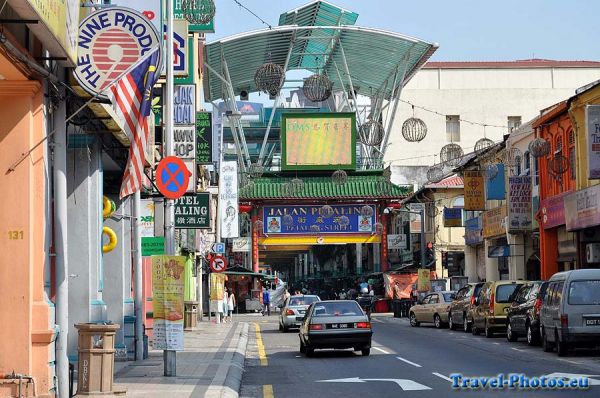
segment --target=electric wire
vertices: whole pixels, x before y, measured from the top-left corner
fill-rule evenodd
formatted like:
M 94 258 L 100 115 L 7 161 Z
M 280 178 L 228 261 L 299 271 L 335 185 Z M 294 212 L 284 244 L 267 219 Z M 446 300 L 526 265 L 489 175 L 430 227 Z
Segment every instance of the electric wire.
M 272 29 L 272 26 L 254 12 L 252 11 L 244 5 L 239 1 L 237 0 L 233 0 L 235 3 L 239 5 L 239 7 L 244 9 L 256 18 L 263 24 L 267 26 L 268 26 L 269 29 Z

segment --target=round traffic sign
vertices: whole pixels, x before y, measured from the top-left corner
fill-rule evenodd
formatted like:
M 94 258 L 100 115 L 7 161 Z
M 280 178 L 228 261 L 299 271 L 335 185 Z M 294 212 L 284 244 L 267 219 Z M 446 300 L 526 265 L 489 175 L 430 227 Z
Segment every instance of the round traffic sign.
M 159 163 L 156 169 L 156 184 L 160 192 L 168 199 L 178 199 L 186 193 L 188 187 L 191 174 L 184 162 L 179 158 L 175 156 L 169 156 L 162 159 Z
M 213 256 L 211 260 L 209 265 L 212 271 L 218 273 L 225 271 L 227 267 L 227 260 L 225 257 L 221 256 Z

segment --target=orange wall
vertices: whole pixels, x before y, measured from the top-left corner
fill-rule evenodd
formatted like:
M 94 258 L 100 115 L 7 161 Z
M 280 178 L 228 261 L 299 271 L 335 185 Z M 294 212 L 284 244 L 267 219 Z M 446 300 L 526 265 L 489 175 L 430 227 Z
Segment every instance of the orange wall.
M 32 375 L 36 378 L 38 395 L 47 395 L 52 385 L 52 375 L 48 365 L 53 334 L 49 326 L 49 308 L 44 299 L 44 268 L 48 259 L 45 246 L 48 219 L 45 213 L 47 181 L 44 144 L 37 149 L 12 172 L 7 174 L 8 167 L 23 153 L 44 137 L 45 131 L 43 108 L 43 91 L 38 81 L 18 80 L 0 80 L 0 188 L 2 192 L 0 203 L 0 326 L 0 372 L 14 372 Z M 16 388 L 0 384 L 0 396 L 16 395 Z

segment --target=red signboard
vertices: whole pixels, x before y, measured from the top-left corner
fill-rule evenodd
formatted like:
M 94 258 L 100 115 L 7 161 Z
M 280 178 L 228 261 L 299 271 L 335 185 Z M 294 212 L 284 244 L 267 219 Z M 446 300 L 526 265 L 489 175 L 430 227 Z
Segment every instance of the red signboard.
M 544 229 L 548 229 L 556 227 L 565 224 L 565 218 L 564 197 L 571 192 L 561 193 L 561 194 L 550 197 L 542 201 L 540 205 L 541 219 L 542 225 Z
M 156 184 L 160 192 L 168 199 L 177 199 L 184 195 L 187 191 L 191 174 L 184 162 L 180 158 L 173 156 L 168 156 L 161 160 L 158 165 L 156 171 Z

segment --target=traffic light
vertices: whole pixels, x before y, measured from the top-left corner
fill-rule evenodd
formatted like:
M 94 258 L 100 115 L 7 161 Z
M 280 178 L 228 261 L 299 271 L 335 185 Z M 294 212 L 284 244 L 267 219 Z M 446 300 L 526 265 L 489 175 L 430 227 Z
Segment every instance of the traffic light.
M 431 266 L 435 261 L 435 255 L 433 242 L 428 242 L 426 247 L 425 254 L 425 265 L 427 266 Z
M 442 262 L 442 267 L 447 268 L 448 266 L 448 254 L 450 254 L 446 251 L 442 251 L 444 252 L 441 252 Z

